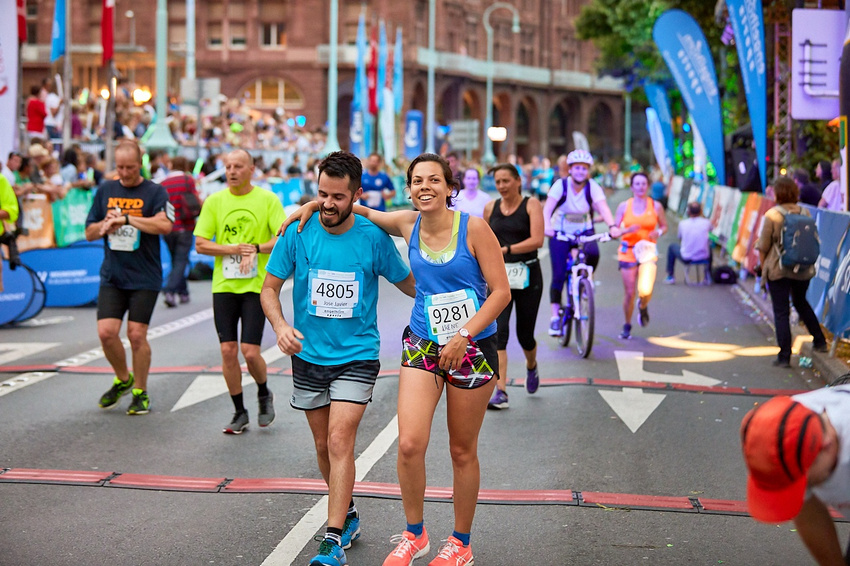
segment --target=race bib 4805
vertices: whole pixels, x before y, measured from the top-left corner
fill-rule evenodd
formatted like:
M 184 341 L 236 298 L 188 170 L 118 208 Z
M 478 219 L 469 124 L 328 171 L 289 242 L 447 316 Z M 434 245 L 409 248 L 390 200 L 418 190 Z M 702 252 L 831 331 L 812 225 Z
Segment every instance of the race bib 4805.
M 327 318 L 351 318 L 360 316 L 362 308 L 363 271 L 345 272 L 317 269 L 309 269 L 310 299 L 307 312 L 312 315 Z

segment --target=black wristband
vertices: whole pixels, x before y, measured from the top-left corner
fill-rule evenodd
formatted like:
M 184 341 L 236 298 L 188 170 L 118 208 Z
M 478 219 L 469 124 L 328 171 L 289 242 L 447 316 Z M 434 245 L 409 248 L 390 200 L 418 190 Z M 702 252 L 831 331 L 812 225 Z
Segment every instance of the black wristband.
M 125 225 L 129 225 L 129 215 L 127 214 L 124 215 L 125 221 Z
M 254 246 L 257 254 L 258 253 L 259 255 L 260 251 L 260 245 L 255 243 Z
M 507 248 L 507 254 L 511 254 L 511 245 L 508 245 Z

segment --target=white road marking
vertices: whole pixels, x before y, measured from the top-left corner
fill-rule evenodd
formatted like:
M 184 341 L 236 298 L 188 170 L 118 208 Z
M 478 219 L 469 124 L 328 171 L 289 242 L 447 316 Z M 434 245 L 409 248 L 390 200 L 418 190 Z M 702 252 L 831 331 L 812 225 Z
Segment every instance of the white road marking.
M 295 562 L 302 551 L 321 527 L 325 524 L 327 517 L 327 510 L 328 496 L 323 496 L 304 516 L 291 530 L 260 566 L 289 566 Z M 360 456 L 356 461 L 356 470 L 355 481 L 362 481 L 377 461 L 385 455 L 397 437 L 398 431 L 397 416 L 395 416 Z
M 626 388 L 619 391 L 600 390 L 599 394 L 630 430 L 635 433 L 664 400 L 667 395 L 658 393 L 645 393 L 641 388 Z M 684 369 L 681 376 L 663 374 L 646 371 L 643 367 L 644 356 L 643 352 L 615 350 L 619 378 L 623 380 L 676 383 L 705 386 L 718 385 L 720 381 Z
M 50 342 L 52 343 L 26 342 L 12 342 L 8 343 L 0 344 L 0 365 L 9 363 L 24 357 L 29 356 L 54 347 L 60 345 L 60 343 Z

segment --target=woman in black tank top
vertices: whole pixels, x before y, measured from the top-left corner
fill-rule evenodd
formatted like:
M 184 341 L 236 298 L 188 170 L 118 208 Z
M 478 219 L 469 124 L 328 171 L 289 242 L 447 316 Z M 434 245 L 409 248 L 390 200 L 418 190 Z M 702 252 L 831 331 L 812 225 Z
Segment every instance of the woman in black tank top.
M 533 335 L 543 289 L 542 274 L 538 259 L 538 250 L 544 243 L 544 222 L 542 204 L 535 198 L 523 197 L 521 193 L 521 179 L 515 167 L 509 164 L 498 164 L 490 170 L 501 198 L 485 206 L 484 217 L 496 235 L 502 248 L 511 286 L 511 301 L 497 319 L 497 346 L 502 379 L 497 382 L 497 387 L 488 405 L 489 409 L 507 409 L 509 405 L 506 389 L 507 377 L 507 344 L 510 332 L 509 322 L 514 303 L 517 309 L 516 328 L 517 337 L 525 355 L 527 371 L 525 385 L 528 393 L 536 393 L 539 383 L 536 355 L 537 344 Z

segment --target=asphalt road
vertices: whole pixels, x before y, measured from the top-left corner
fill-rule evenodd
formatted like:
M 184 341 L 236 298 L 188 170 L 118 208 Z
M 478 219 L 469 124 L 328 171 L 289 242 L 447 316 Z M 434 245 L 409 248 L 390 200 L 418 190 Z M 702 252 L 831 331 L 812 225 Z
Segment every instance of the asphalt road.
M 775 351 L 763 324 L 732 286 L 691 287 L 662 285 L 660 272 L 648 328 L 635 327 L 631 341 L 616 338 L 622 324 L 622 289 L 614 258 L 616 243 L 602 245 L 602 263 L 597 275 L 597 336 L 591 357 L 585 361 L 547 336 L 549 306 L 545 294 L 537 325 L 541 387 L 534 396 L 524 392 L 522 355 L 515 340 L 509 346 L 510 409 L 487 414 L 481 436 L 482 498 L 471 537 L 477 565 L 812 564 L 791 524 L 761 525 L 744 514 L 745 476 L 738 438 L 739 421 L 752 405 L 781 390 L 802 390 L 822 386 L 809 370 L 780 370 L 769 365 Z M 154 410 L 147 416 L 128 417 L 125 398 L 118 409 L 100 410 L 96 401 L 111 382 L 108 365 L 98 351 L 94 308 L 46 309 L 30 324 L 0 328 L 0 467 L 0 560 L 0 566 L 120 565 L 306 565 L 318 546 L 311 537 L 324 532 L 325 502 L 314 481 L 320 478 L 305 417 L 288 406 L 291 384 L 289 360 L 274 350 L 274 336 L 267 326 L 262 347 L 273 371 L 268 381 L 277 398 L 277 421 L 267 429 L 252 428 L 240 437 L 221 434 L 233 411 L 219 372 L 220 356 L 212 320 L 209 282 L 192 282 L 192 303 L 170 310 L 158 304 L 151 326 L 154 370 L 149 385 Z M 400 338 L 413 301 L 384 283 L 379 308 L 383 371 L 357 437 L 358 497 L 363 533 L 347 554 L 351 565 L 380 565 L 391 548 L 390 537 L 404 529 L 404 515 L 397 493 L 395 415 Z M 427 461 L 429 493 L 425 519 L 434 544 L 450 535 L 453 510 L 447 495 L 452 482 L 443 405 L 437 409 Z M 247 405 L 256 418 L 255 385 L 245 386 Z M 543 261 L 545 281 L 550 273 L 548 256 Z M 849 528 L 842 523 L 839 535 L 846 541 Z M 291 309 L 290 292 L 285 290 L 282 301 Z

